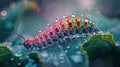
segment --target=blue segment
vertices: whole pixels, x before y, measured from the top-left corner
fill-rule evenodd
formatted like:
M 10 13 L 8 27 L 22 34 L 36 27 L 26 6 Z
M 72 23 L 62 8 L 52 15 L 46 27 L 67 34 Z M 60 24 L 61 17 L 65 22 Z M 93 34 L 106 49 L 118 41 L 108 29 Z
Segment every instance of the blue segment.
M 83 28 L 79 29 L 81 30 L 76 30 L 76 33 L 81 34 L 83 33 L 82 30 L 83 32 Z

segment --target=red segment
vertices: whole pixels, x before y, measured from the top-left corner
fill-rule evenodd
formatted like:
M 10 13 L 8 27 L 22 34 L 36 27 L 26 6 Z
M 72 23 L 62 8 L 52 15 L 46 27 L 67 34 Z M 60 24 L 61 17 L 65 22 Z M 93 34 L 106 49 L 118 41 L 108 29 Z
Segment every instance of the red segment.
M 59 36 L 61 36 L 61 34 L 62 34 L 58 25 L 54 25 L 53 27 L 55 31 L 56 31 Z
M 42 35 L 39 35 L 40 40 L 42 41 L 43 39 Z
M 48 33 L 44 32 L 43 35 L 47 41 L 48 42 L 52 41 L 51 40 L 49 36 L 48 37 Z
M 32 45 L 33 41 L 34 40 L 28 39 L 27 42 L 28 45 Z
M 48 36 L 46 32 L 44 32 L 43 35 L 45 38 L 48 38 Z
M 55 39 L 56 37 L 56 36 L 53 30 L 51 29 L 49 32 L 49 33 L 51 36 L 51 37 Z
M 36 44 L 40 44 L 39 38 L 37 37 L 33 40 L 34 44 L 38 45 Z
M 46 42 L 43 36 L 43 32 L 40 36 L 39 34 L 40 41 L 41 39 L 42 44 L 46 44 Z

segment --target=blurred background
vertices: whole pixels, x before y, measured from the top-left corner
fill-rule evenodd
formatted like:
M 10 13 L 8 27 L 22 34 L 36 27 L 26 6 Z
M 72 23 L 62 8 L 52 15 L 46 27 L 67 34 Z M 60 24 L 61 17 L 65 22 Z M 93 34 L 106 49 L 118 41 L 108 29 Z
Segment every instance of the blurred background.
M 18 44 L 23 42 L 21 38 L 18 36 L 14 34 L 10 33 L 11 32 L 16 32 L 25 37 L 25 39 L 29 38 L 33 38 L 35 36 L 39 34 L 47 28 L 51 26 L 55 23 L 56 18 L 61 18 L 64 16 L 71 17 L 74 13 L 75 15 L 75 16 L 83 18 L 89 18 L 91 22 L 96 22 L 98 27 L 105 33 L 107 34 L 110 33 L 114 35 L 115 40 L 117 46 L 120 45 L 120 0 L 0 0 L 0 45 L 6 45 L 10 47 L 13 51 L 15 55 L 23 58 L 24 57 L 25 62 L 27 57 L 27 64 L 23 64 L 24 65 L 26 66 L 24 67 L 38 67 L 33 65 L 34 62 L 27 56 L 30 51 L 25 50 L 23 46 L 18 46 L 20 45 Z M 48 67 L 64 67 L 62 66 L 67 67 L 77 66 L 84 67 L 88 67 L 88 59 L 89 53 L 87 56 L 86 52 L 81 49 L 80 50 L 82 43 L 81 41 L 87 41 L 85 40 L 79 40 L 79 41 L 75 41 L 69 42 L 66 44 L 62 45 L 62 47 L 57 47 L 53 48 L 50 50 L 38 51 L 39 55 L 38 54 L 39 58 L 37 56 L 37 60 L 42 60 L 43 63 Z M 104 43 L 105 49 L 102 47 L 98 45 L 103 53 L 97 54 L 100 55 L 95 57 L 98 57 L 94 64 L 90 59 L 90 63 L 94 65 L 94 67 L 107 67 L 102 63 L 104 60 L 104 57 L 101 62 L 100 58 L 102 54 L 103 56 L 108 53 L 108 55 L 109 55 L 109 49 L 111 49 L 111 45 L 108 45 L 105 41 L 105 45 Z M 114 62 L 118 64 L 119 66 L 119 62 L 118 62 L 120 58 L 118 60 L 119 55 L 113 54 L 116 53 L 118 53 L 113 51 L 115 50 L 110 50 L 110 51 L 114 53 L 109 56 L 108 58 L 110 58 L 110 60 L 106 59 L 108 61 L 105 61 L 105 65 L 108 65 L 108 67 L 114 67 L 113 64 Z M 6 47 L 1 47 L 0 51 L 1 55 L 0 59 L 1 58 L 2 60 L 6 52 L 2 51 L 1 50 Z M 95 48 L 96 49 L 97 47 L 93 44 L 92 48 L 90 48 L 91 50 Z M 89 54 L 94 53 L 93 55 L 100 52 L 95 51 L 95 52 L 96 53 L 92 52 Z M 32 55 L 31 53 L 32 58 L 37 55 L 33 53 Z M 111 55 L 114 55 L 114 58 L 116 58 L 111 60 L 111 59 Z M 20 64 L 15 61 L 18 65 L 22 65 L 22 62 Z M 114 39 L 110 38 L 112 42 Z M 37 62 L 39 66 L 40 62 Z M 11 60 L 13 61 L 14 59 L 12 58 Z M 14 65 L 15 63 L 13 62 L 12 64 Z M 119 51 L 117 48 L 116 51 L 117 49 L 119 53 Z M 6 56 L 8 56 L 7 53 Z M 95 40 L 96 41 L 97 37 Z M 63 49 L 61 48 L 64 47 Z M 5 51 L 7 50 L 6 48 Z M 3 57 L 2 55 L 3 52 Z M 62 56 L 62 61 L 61 59 Z
M 13 36 L 11 37 L 10 38 L 11 34 L 6 34 L 3 32 L 17 32 L 21 34 L 22 35 L 28 36 L 30 37 L 35 36 L 38 31 L 45 30 L 48 25 L 54 23 L 56 18 L 59 18 L 65 15 L 67 16 L 71 16 L 74 13 L 76 13 L 76 17 L 77 16 L 84 18 L 88 17 L 92 21 L 97 22 L 97 23 L 101 30 L 105 32 L 114 34 L 115 38 L 115 39 L 118 43 L 120 40 L 120 31 L 119 33 L 120 25 L 120 0 L 10 0 L 4 1 L 6 0 L 0 0 L 0 42 L 9 41 L 11 41 L 15 39 Z

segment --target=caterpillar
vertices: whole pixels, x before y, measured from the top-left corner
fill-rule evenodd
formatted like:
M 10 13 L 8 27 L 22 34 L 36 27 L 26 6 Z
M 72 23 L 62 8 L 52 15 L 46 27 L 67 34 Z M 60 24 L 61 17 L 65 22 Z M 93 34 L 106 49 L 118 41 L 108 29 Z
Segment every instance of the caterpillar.
M 92 22 L 92 24 L 88 18 L 82 19 L 78 17 L 74 17 L 76 18 L 70 18 L 64 21 L 59 21 L 59 22 L 55 24 L 51 27 L 47 29 L 43 32 L 34 38 L 32 39 L 28 39 L 24 41 L 26 42 L 22 43 L 26 49 L 30 49 L 33 50 L 33 48 L 39 48 L 40 50 L 45 48 L 49 46 L 55 45 L 60 42 L 61 42 L 60 40 L 66 41 L 65 40 L 65 38 L 73 39 L 68 36 L 72 36 L 78 34 L 79 36 L 83 34 L 85 34 L 86 38 L 87 36 L 88 38 L 89 34 L 94 34 L 98 32 L 99 31 L 100 31 L 98 27 L 97 27 L 95 22 Z M 81 38 L 80 36 L 79 38 Z

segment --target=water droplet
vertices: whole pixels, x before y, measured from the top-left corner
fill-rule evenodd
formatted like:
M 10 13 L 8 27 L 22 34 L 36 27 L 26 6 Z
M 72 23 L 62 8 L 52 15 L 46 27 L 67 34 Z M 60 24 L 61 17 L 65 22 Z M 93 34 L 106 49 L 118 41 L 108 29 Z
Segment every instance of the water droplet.
M 70 47 L 71 46 L 67 46 L 68 50 Z
M 80 15 L 83 16 L 83 14 Z
M 74 12 L 72 15 L 72 17 L 75 17 L 76 13 Z
M 75 17 L 75 15 L 72 15 L 72 17 Z
M 62 53 L 60 53 L 59 56 L 64 56 L 64 54 Z
M 22 54 L 17 54 L 16 52 L 15 56 L 22 56 Z
M 63 60 L 65 58 L 63 56 L 59 56 L 59 59 Z
M 21 65 L 21 63 L 18 63 L 18 65 Z
M 14 58 L 11 58 L 11 60 L 14 60 Z
M 65 50 L 65 54 L 66 53 L 69 51 Z
M 48 24 L 47 24 L 48 26 L 50 25 Z
M 40 55 L 44 57 L 48 57 L 49 56 L 47 52 L 44 52 Z
M 64 63 L 65 61 L 66 60 L 61 60 L 60 63 Z
M 118 41 L 114 44 L 117 46 L 119 46 L 120 44 Z
M 59 66 L 59 62 L 56 58 L 53 62 L 53 63 L 55 66 Z
M 76 49 L 80 47 L 78 46 L 76 46 Z
M 77 51 L 77 54 L 83 54 L 79 51 Z
M 64 18 L 67 16 L 63 15 L 63 19 Z
M 54 59 L 57 59 L 57 56 L 55 54 Z
M 38 31 L 40 33 L 43 31 L 40 31 L 42 30 Z
M 75 63 L 78 63 L 83 62 L 82 56 L 80 55 L 72 55 L 71 58 Z
M 55 21 L 58 22 L 58 18 L 57 17 Z

